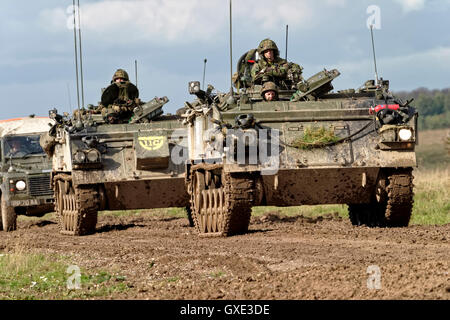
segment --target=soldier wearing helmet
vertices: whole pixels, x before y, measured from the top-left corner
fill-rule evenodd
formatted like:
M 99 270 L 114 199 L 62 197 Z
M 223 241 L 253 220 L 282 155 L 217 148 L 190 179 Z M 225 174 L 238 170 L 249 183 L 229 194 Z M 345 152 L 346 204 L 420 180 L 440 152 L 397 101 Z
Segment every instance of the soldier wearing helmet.
M 101 107 L 100 105 L 101 112 L 107 121 L 112 123 L 121 122 L 130 118 L 133 112 L 133 109 L 140 103 L 139 98 L 139 90 L 134 84 L 130 82 L 128 74 L 124 69 L 118 69 L 114 74 L 111 81 L 111 84 L 103 91 L 101 99 Z
M 303 81 L 303 77 L 301 75 L 303 68 L 294 63 L 288 63 L 286 60 L 279 57 L 279 51 L 275 42 L 269 39 L 263 39 L 260 43 L 257 49 L 259 56 L 259 60 L 252 66 L 251 73 L 252 79 L 254 84 L 262 84 L 268 81 L 271 81 L 285 89 L 293 89 L 297 83 Z
M 274 101 L 278 100 L 278 88 L 274 82 L 270 82 L 270 81 L 264 83 L 261 89 L 261 94 L 262 98 L 266 101 Z

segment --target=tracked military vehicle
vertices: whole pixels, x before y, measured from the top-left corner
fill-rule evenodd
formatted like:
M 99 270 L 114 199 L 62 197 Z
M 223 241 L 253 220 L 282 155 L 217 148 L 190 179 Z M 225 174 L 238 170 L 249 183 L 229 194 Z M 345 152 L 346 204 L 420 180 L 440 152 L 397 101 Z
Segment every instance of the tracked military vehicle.
M 53 157 L 52 185 L 55 193 L 55 207 L 59 216 L 61 233 L 69 235 L 83 235 L 95 233 L 98 210 L 118 210 L 175 207 L 187 207 L 189 199 L 184 187 L 184 164 L 182 160 L 177 162 L 171 154 L 187 152 L 177 143 L 187 132 L 182 126 L 178 116 L 163 115 L 162 107 L 169 101 L 166 97 L 156 98 L 146 103 L 138 103 L 134 109 L 131 118 L 117 123 L 111 123 L 111 114 L 97 114 L 94 106 L 76 113 L 72 117 L 67 114 L 59 115 L 56 110 L 50 111 L 50 115 L 57 123 L 50 131 L 45 144 L 47 150 Z
M 206 236 L 226 236 L 247 232 L 249 224 L 252 206 L 288 206 L 330 204 L 348 204 L 350 222 L 354 225 L 397 227 L 406 227 L 410 219 L 413 202 L 413 181 L 412 170 L 416 166 L 415 145 L 417 141 L 417 113 L 410 103 L 394 97 L 389 91 L 389 80 L 370 80 L 358 89 L 351 89 L 333 92 L 332 81 L 340 74 L 338 70 L 323 70 L 301 84 L 300 89 L 283 88 L 278 91 L 278 101 L 264 101 L 261 95 L 261 85 L 252 85 L 249 81 L 247 64 L 253 63 L 245 54 L 239 61 L 238 92 L 214 93 L 212 85 L 204 92 L 197 81 L 189 83 L 189 92 L 198 96 L 194 102 L 186 104 L 183 117 L 188 130 L 189 159 L 187 163 L 186 183 L 190 198 L 192 213 L 199 234 Z
M 26 117 L 6 120 L 0 120 L 1 158 L 0 182 L 1 196 L 1 209 L 0 230 L 9 231 L 16 230 L 17 215 L 37 216 L 41 216 L 54 210 L 53 201 L 53 192 L 50 186 L 51 161 L 40 146 L 40 138 L 48 129 L 52 121 L 46 117 Z

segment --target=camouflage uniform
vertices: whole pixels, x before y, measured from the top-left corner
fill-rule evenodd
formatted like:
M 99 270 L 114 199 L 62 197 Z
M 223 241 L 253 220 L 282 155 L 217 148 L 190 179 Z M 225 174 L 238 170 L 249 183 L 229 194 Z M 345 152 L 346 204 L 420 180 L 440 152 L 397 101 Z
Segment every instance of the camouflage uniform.
M 110 85 L 104 91 L 101 98 L 101 105 L 99 106 L 99 110 L 107 121 L 113 123 L 121 122 L 129 120 L 133 113 L 134 108 L 140 103 L 138 98 L 139 96 L 139 92 L 136 86 L 129 81 L 129 77 L 126 71 L 122 69 L 118 69 L 114 74 Z M 121 82 L 115 82 L 119 78 L 125 79 Z
M 260 57 L 258 61 L 252 66 L 251 73 L 252 79 L 254 84 L 262 84 L 270 80 L 283 89 L 293 89 L 297 83 L 303 81 L 302 72 L 303 68 L 296 64 L 287 62 L 286 60 L 279 57 L 279 51 L 275 42 L 269 39 L 263 39 L 259 45 L 257 50 Z M 264 56 L 264 52 L 267 50 L 273 50 L 274 54 L 274 61 L 270 62 Z

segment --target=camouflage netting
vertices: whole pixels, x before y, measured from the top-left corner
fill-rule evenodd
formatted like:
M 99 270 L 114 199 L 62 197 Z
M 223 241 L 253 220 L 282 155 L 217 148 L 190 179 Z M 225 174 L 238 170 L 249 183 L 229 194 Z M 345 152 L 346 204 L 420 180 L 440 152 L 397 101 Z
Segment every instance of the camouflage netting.
M 303 136 L 298 137 L 292 142 L 291 146 L 297 148 L 307 150 L 307 149 L 318 148 L 333 144 L 339 141 L 341 139 L 337 136 L 336 136 L 333 128 L 326 129 L 324 126 L 319 127 L 307 127 L 305 128 Z

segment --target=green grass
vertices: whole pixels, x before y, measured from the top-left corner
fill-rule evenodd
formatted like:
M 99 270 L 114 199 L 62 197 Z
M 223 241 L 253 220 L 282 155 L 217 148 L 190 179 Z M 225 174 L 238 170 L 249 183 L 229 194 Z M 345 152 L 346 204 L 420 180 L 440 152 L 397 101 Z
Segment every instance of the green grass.
M 168 216 L 178 218 L 182 218 L 187 216 L 186 210 L 183 208 L 164 208 L 162 209 L 149 209 L 129 210 L 107 211 L 103 211 L 98 214 L 103 215 L 108 215 L 118 217 L 123 217 L 140 216 L 145 215 L 164 216 Z
M 3 253 L 0 254 L 0 299 L 28 300 L 45 299 L 82 299 L 100 297 L 106 297 L 114 293 L 123 292 L 129 289 L 124 276 L 106 271 L 99 271 L 85 270 L 81 267 L 81 289 L 68 289 L 67 282 L 71 274 L 67 273 L 67 269 L 71 264 L 68 257 L 53 255 L 26 252 L 17 247 L 13 252 Z
M 17 218 L 19 223 L 28 221 L 27 222 L 37 223 L 40 222 L 44 220 L 55 220 L 56 222 L 57 216 L 55 212 L 45 214 L 43 217 L 38 217 L 19 215 Z
M 177 282 L 181 279 L 178 277 L 171 277 L 167 279 L 168 284 L 169 283 L 173 282 Z
M 450 168 L 446 169 L 426 170 L 421 171 L 419 170 L 414 171 L 414 177 L 415 191 L 413 212 L 411 220 L 411 224 L 428 225 L 440 225 L 450 223 Z
M 419 144 L 415 147 L 418 166 L 421 170 L 428 169 L 447 169 L 450 165 L 450 143 L 447 141 L 450 134 L 450 129 L 441 129 L 435 130 L 419 131 Z
M 320 205 L 310 206 L 305 205 L 303 206 L 279 207 L 272 206 L 268 206 L 252 207 L 252 216 L 260 216 L 269 213 L 276 213 L 280 215 L 287 216 L 292 216 L 301 215 L 307 217 L 314 217 L 321 216 L 325 214 L 332 214 L 337 212 L 339 216 L 344 218 L 347 217 L 347 205 Z
M 211 273 L 210 272 L 210 277 L 215 278 L 220 278 L 224 276 L 226 276 L 225 272 L 221 271 L 216 271 Z

